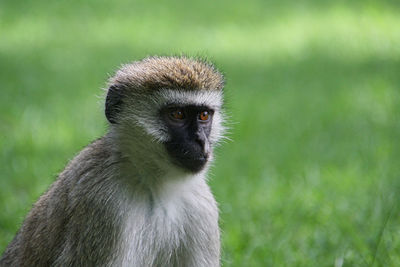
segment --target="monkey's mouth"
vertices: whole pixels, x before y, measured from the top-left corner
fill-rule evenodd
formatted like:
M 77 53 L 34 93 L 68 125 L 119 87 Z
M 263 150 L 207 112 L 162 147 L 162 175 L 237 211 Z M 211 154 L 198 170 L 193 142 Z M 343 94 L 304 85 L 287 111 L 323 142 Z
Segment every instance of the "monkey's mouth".
M 178 166 L 193 173 L 200 172 L 206 164 L 209 159 L 209 151 L 205 151 L 203 146 L 195 142 L 168 142 L 164 145 L 166 145 L 166 150 L 173 160 L 173 163 Z
M 196 156 L 176 156 L 175 158 L 177 165 L 178 165 L 192 172 L 198 172 L 203 169 L 203 168 L 206 164 L 208 160 L 208 155 L 200 155 Z

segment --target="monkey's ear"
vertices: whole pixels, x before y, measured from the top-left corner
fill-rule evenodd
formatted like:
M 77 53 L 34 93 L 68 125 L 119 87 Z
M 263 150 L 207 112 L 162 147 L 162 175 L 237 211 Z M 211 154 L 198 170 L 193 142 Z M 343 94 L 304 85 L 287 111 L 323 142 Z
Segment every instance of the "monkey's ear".
M 118 114 L 121 110 L 123 101 L 122 100 L 123 96 L 122 91 L 121 89 L 114 85 L 113 85 L 109 87 L 105 103 L 105 115 L 108 121 L 113 124 L 117 123 Z

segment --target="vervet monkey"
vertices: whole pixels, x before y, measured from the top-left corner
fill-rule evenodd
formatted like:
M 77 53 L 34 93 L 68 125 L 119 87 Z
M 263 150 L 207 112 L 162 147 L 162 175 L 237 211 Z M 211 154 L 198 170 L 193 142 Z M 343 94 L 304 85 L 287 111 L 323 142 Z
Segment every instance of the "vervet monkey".
M 110 80 L 105 105 L 105 114 L 110 127 L 106 134 L 86 147 L 71 161 L 45 194 L 41 196 L 27 216 L 16 236 L 6 249 L 0 261 L 0 266 L 215 266 L 219 266 L 220 242 L 217 205 L 206 182 L 206 172 L 213 158 L 213 148 L 223 135 L 223 77 L 211 64 L 201 60 L 184 57 L 151 57 L 122 66 Z

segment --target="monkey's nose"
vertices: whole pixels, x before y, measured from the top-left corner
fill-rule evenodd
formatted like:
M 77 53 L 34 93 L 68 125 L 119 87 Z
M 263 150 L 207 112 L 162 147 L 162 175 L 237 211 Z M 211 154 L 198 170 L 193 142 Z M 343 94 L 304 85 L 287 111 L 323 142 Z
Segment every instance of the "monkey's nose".
M 205 157 L 207 158 L 210 151 L 210 146 L 206 136 L 205 137 L 205 133 L 202 131 L 198 133 L 197 133 L 196 137 L 196 141 L 201 147 L 203 151 Z

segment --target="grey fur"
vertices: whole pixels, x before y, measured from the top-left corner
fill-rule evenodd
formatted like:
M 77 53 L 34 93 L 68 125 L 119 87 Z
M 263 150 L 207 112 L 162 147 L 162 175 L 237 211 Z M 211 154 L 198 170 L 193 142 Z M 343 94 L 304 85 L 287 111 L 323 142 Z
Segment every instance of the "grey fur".
M 110 105 L 118 102 L 119 107 L 110 106 L 110 128 L 106 135 L 89 145 L 72 160 L 46 193 L 41 196 L 27 216 L 16 236 L 6 249 L 0 261 L 1 266 L 219 266 L 220 247 L 217 206 L 204 177 L 210 163 L 200 173 L 192 174 L 173 165 L 161 142 L 169 139 L 156 111 L 162 103 L 173 101 L 213 105 L 215 113 L 210 139 L 211 147 L 222 137 L 222 77 L 211 64 L 182 57 L 156 57 L 126 65 L 111 79 L 110 84 L 122 99 L 115 101 L 114 94 Z M 150 82 L 140 78 L 151 79 L 151 73 L 155 73 L 155 80 Z M 188 84 L 190 88 L 179 87 Z

